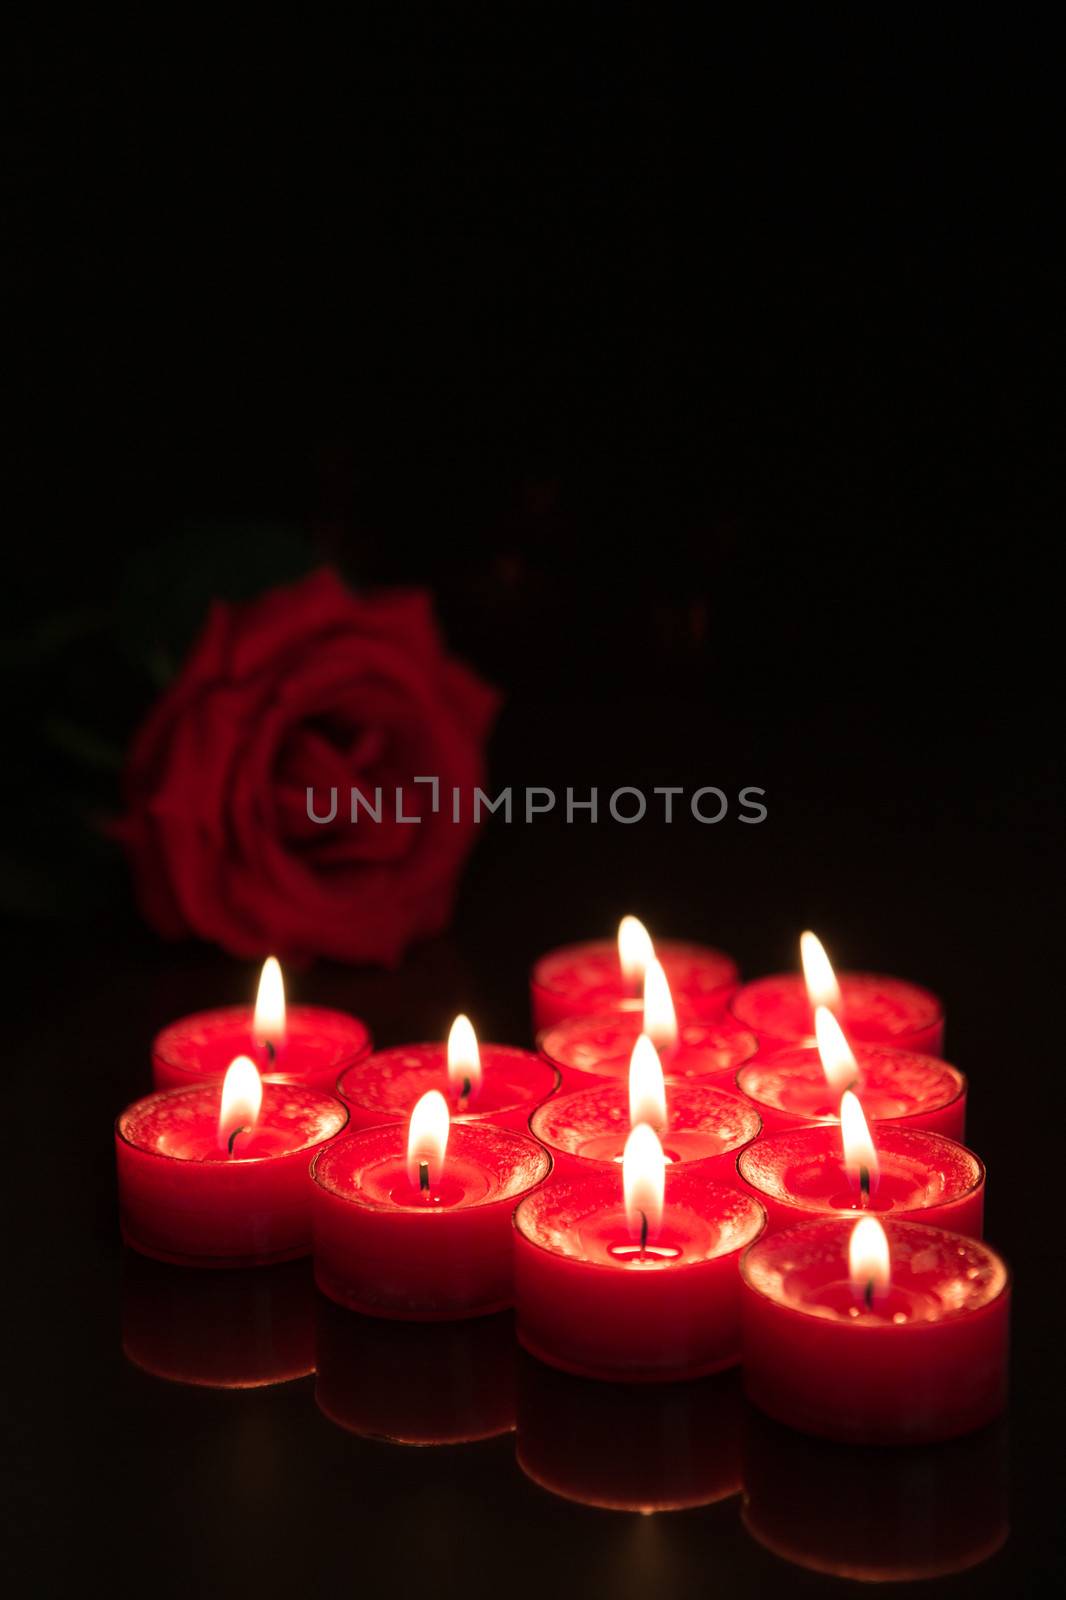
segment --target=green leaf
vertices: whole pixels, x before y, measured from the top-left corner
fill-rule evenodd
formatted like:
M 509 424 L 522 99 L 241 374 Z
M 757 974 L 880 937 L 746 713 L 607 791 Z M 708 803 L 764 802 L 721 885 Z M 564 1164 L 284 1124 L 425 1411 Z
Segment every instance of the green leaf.
M 243 601 L 275 586 L 293 581 L 311 570 L 317 561 L 307 536 L 299 530 L 270 523 L 192 524 L 140 551 L 127 566 L 115 598 L 122 651 L 161 687 L 168 683 L 205 622 L 212 600 Z
M 60 717 L 52 717 L 47 720 L 44 727 L 45 736 L 49 743 L 83 765 L 98 771 L 116 772 L 121 770 L 123 762 L 123 753 L 121 749 L 90 729 L 78 726 Z

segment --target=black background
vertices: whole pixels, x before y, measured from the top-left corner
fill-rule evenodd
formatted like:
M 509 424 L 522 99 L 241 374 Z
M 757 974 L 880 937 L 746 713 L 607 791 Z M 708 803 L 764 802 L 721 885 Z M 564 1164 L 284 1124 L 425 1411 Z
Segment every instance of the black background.
M 17 1421 L 10 1484 L 29 1592 L 56 1593 L 90 1572 L 120 1593 L 324 1592 L 337 1581 L 433 1593 L 530 1592 L 821 1592 L 746 1541 L 728 1507 L 643 1524 L 565 1509 L 517 1479 L 507 1442 L 440 1457 L 345 1440 L 315 1413 L 308 1386 L 216 1397 L 161 1386 L 122 1363 L 110 1117 L 146 1085 L 149 1036 L 179 1011 L 248 994 L 253 973 L 208 951 L 162 948 L 134 919 L 124 879 L 79 820 L 110 803 L 106 780 L 85 780 L 48 735 L 56 717 L 124 737 L 152 698 L 113 642 L 152 625 L 150 576 L 172 551 L 213 552 L 234 589 L 233 554 L 270 541 L 339 563 L 355 582 L 429 584 L 453 647 L 507 692 L 490 759 L 495 784 L 766 787 L 767 822 L 491 825 L 471 863 L 453 931 L 386 976 L 316 967 L 297 987 L 364 1013 L 383 1044 L 435 1033 L 463 1005 L 489 1035 L 524 1040 L 528 961 L 552 942 L 607 931 L 622 911 L 734 950 L 748 974 L 793 964 L 797 930 L 813 924 L 842 963 L 914 976 L 946 997 L 949 1053 L 972 1077 L 970 1140 L 989 1164 L 988 1231 L 1018 1275 L 1011 1543 L 990 1565 L 942 1588 L 999 1594 L 1053 1569 L 1060 1262 L 1050 1215 L 1061 1179 L 1053 1138 L 1058 1056 L 1058 587 L 1062 362 L 1061 133 L 1054 51 L 1021 21 L 964 13 L 911 29 L 889 14 L 704 23 L 659 7 L 627 6 L 379 20 L 362 8 L 344 37 L 258 18 L 248 33 L 63 32 L 13 49 L 8 332 L 16 416 L 3 602 L 11 648 L 4 899 L 13 942 L 8 1116 L 12 1330 L 30 1336 L 11 1366 Z M 49 653 L 60 618 L 95 618 L 86 645 Z

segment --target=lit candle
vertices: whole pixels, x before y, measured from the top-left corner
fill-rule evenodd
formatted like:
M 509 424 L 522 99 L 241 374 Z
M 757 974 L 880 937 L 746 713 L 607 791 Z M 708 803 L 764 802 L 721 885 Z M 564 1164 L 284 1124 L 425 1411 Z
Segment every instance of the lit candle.
M 677 1003 L 692 1016 L 713 1017 L 721 1014 L 739 978 L 735 962 L 723 952 L 702 945 L 672 941 L 653 942 L 640 920 L 629 915 L 620 922 L 617 941 L 599 940 L 561 947 L 541 957 L 532 968 L 530 984 L 534 1035 L 570 1016 L 582 1016 L 614 1010 L 634 1001 L 639 1009 L 645 969 L 654 955 L 661 961 Z
M 530 1118 L 530 1132 L 552 1152 L 555 1177 L 576 1177 L 582 1172 L 621 1162 L 629 1129 L 644 1120 L 658 1131 L 669 1163 L 699 1163 L 701 1173 L 707 1178 L 728 1183 L 734 1181 L 736 1154 L 760 1135 L 760 1118 L 751 1105 L 715 1087 L 696 1083 L 666 1084 L 659 1056 L 649 1038 L 643 1034 L 637 1037 L 631 1056 L 628 1085 L 615 1078 L 601 1078 L 590 1087 L 552 1098 Z
M 562 1177 L 527 1197 L 515 1211 L 515 1323 L 520 1343 L 537 1358 L 578 1375 L 616 1380 L 671 1380 L 708 1374 L 736 1363 L 739 1348 L 737 1259 L 764 1226 L 763 1208 L 747 1194 L 706 1182 L 697 1166 L 669 1165 L 654 1129 L 642 1122 L 627 1137 L 621 1173 L 614 1164 L 579 1178 Z
M 767 1211 L 768 1231 L 821 1215 L 844 1212 L 892 1213 L 978 1237 L 982 1236 L 985 1170 L 977 1156 L 953 1139 L 898 1124 L 877 1124 L 874 1138 L 856 1094 L 846 1090 L 842 1097 L 840 1122 L 767 1135 L 740 1153 L 737 1162 L 738 1176 Z
M 347 1122 L 347 1110 L 334 1098 L 302 1085 L 261 1080 L 251 1059 L 238 1056 L 222 1081 L 155 1093 L 130 1105 L 116 1120 L 115 1141 L 121 1225 L 124 1241 L 144 1254 L 183 1265 L 240 1266 L 292 1259 L 310 1249 L 310 1201 L 306 1170 L 313 1151 L 334 1138 Z
M 831 1011 L 821 1005 L 815 1010 L 816 1047 L 792 1046 L 740 1066 L 734 1083 L 739 1093 L 750 1100 L 762 1116 L 764 1132 L 768 1133 L 838 1119 L 840 1095 L 845 1088 L 855 1088 L 868 1119 L 936 1132 L 960 1140 L 964 1138 L 967 1089 L 965 1077 L 956 1068 L 934 1058 L 884 1046 L 859 1045 L 852 1048 Z
M 732 1090 L 737 1067 L 754 1057 L 758 1049 L 758 1038 L 724 1015 L 708 1019 L 684 1015 L 679 1019 L 664 966 L 653 957 L 644 969 L 642 998 L 605 1012 L 569 1018 L 544 1031 L 537 1042 L 543 1056 L 560 1071 L 563 1090 L 589 1087 L 601 1078 L 626 1078 L 634 1044 L 642 1033 L 651 1039 L 659 1052 L 665 1074 L 669 1081 L 711 1083 Z
M 880 1044 L 939 1057 L 942 1049 L 944 1022 L 942 1006 L 936 996 L 912 983 L 876 974 L 848 972 L 835 974 L 824 949 L 814 933 L 800 935 L 802 973 L 778 974 L 743 985 L 729 1003 L 734 1018 L 758 1035 L 762 1053 L 796 1043 L 814 1046 L 814 1010 L 820 1004 L 832 1012 L 852 1040 L 861 1044 Z
M 373 1045 L 366 1024 L 347 1013 L 316 1006 L 286 1004 L 282 971 L 276 959 L 270 956 L 262 968 L 255 1005 L 225 1007 L 188 1015 L 160 1031 L 152 1045 L 152 1063 L 155 1086 L 160 1089 L 186 1086 L 199 1081 L 221 1080 L 230 1062 L 239 1054 L 250 1057 L 267 1080 L 300 1083 L 331 1093 L 343 1068 L 368 1056 Z
M 354 1129 L 405 1121 L 413 1104 L 432 1089 L 446 1098 L 452 1122 L 488 1122 L 525 1133 L 531 1112 L 557 1090 L 560 1077 L 554 1068 L 532 1052 L 505 1045 L 479 1042 L 469 1018 L 460 1014 L 452 1025 L 447 1043 L 409 1044 L 378 1052 L 343 1072 L 337 1082 L 337 1092 L 349 1108 Z
M 859 1220 L 823 1219 L 769 1234 L 754 1244 L 741 1260 L 744 1382 L 748 1397 L 768 1415 L 802 1431 L 853 1443 L 889 1444 L 928 1443 L 965 1434 L 989 1423 L 1003 1411 L 1006 1399 L 1009 1285 L 1005 1263 L 982 1242 L 923 1224 L 866 1217 Z
M 416 1103 L 408 1125 L 390 1123 L 364 1129 L 324 1149 L 311 1166 L 315 1276 L 320 1290 L 337 1303 L 373 1316 L 431 1320 L 480 1315 L 506 1308 L 512 1301 L 511 1214 L 517 1201 L 542 1182 L 552 1166 L 548 1154 L 530 1139 L 486 1121 L 452 1122 L 443 1093 L 431 1089 Z

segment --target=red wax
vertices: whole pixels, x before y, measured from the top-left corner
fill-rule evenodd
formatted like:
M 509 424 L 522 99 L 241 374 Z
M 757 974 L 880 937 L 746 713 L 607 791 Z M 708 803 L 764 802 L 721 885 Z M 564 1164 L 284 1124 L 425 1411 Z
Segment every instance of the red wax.
M 310 1247 L 310 1201 L 307 1169 L 312 1153 L 346 1126 L 347 1111 L 336 1099 L 300 1085 L 265 1082 L 259 1118 L 252 1133 L 238 1135 L 231 1155 L 219 1143 L 220 1086 L 207 1084 L 155 1093 L 129 1106 L 116 1120 L 116 1148 L 121 1228 L 126 1243 L 149 1256 L 183 1265 L 231 1268 L 287 1260 L 306 1254 Z
M 928 990 L 896 978 L 864 973 L 837 973 L 843 1004 L 832 1008 L 850 1043 L 884 1044 L 934 1056 L 942 1054 L 944 1021 L 940 1000 Z M 741 987 L 731 999 L 731 1012 L 738 1021 L 758 1035 L 763 1053 L 795 1043 L 810 1045 L 815 1043 L 813 1013 L 802 974 L 790 973 L 761 978 Z
M 957 1140 L 964 1138 L 967 1084 L 963 1075 L 950 1065 L 932 1057 L 880 1046 L 858 1045 L 853 1048 L 859 1073 L 855 1087 L 868 1122 L 890 1122 L 940 1133 Z M 760 1113 L 766 1134 L 821 1122 L 839 1122 L 840 1091 L 830 1088 L 816 1047 L 793 1046 L 741 1066 L 735 1081 L 737 1090 L 752 1101 Z
M 621 1168 L 552 1182 L 525 1199 L 515 1212 L 515 1299 L 518 1340 L 534 1357 L 581 1376 L 623 1381 L 666 1381 L 700 1376 L 734 1365 L 739 1357 L 738 1255 L 765 1226 L 762 1206 L 745 1194 L 706 1182 L 696 1167 L 667 1167 L 662 1224 L 643 1254 L 632 1239 L 624 1208 Z
M 315 1400 L 321 1412 L 339 1427 L 363 1437 L 421 1446 L 467 1443 L 506 1434 L 515 1427 L 515 1349 L 513 1317 L 509 1312 L 440 1324 L 401 1323 L 360 1316 L 319 1295 L 317 1301 Z
M 613 939 L 565 946 L 547 953 L 535 963 L 531 973 L 531 1000 L 534 1035 L 568 1017 L 586 1015 L 612 1009 L 628 999 L 640 998 L 640 984 L 631 989 L 623 978 L 617 944 Z M 711 1017 L 721 1013 L 738 983 L 738 967 L 729 955 L 707 946 L 664 940 L 655 944 L 655 955 L 663 966 L 675 1006 L 696 1016 Z
M 630 1126 L 629 1087 L 614 1079 L 602 1079 L 592 1087 L 554 1098 L 534 1112 L 529 1129 L 552 1153 L 555 1177 L 578 1177 L 590 1168 L 603 1171 L 620 1164 Z M 668 1123 L 657 1130 L 668 1161 L 674 1164 L 698 1163 L 701 1176 L 717 1182 L 734 1183 L 736 1154 L 760 1135 L 760 1118 L 753 1108 L 741 1099 L 712 1086 L 685 1084 L 667 1087 Z
M 129 1361 L 156 1377 L 183 1384 L 223 1390 L 267 1386 L 306 1376 L 314 1371 L 314 1284 L 309 1262 L 304 1259 L 255 1271 L 202 1271 L 165 1265 L 130 1251 L 124 1257 L 122 1283 L 122 1345 Z
M 741 1444 L 744 1403 L 737 1373 L 729 1372 L 687 1383 L 648 1385 L 617 1385 L 580 1379 L 523 1356 L 519 1363 L 517 1459 L 520 1469 L 535 1483 L 563 1499 L 602 1509 L 644 1514 L 709 1505 L 733 1496 L 741 1490 Z
M 962 1438 L 937 1444 L 881 1450 L 811 1439 L 773 1422 L 749 1408 L 745 1430 L 743 1526 L 751 1536 L 777 1556 L 807 1570 L 861 1582 L 900 1582 L 943 1577 L 967 1570 L 992 1557 L 1008 1535 L 1005 1429 L 1001 1422 Z
M 312 1166 L 312 1208 L 316 1282 L 324 1294 L 343 1306 L 377 1317 L 430 1320 L 484 1315 L 512 1304 L 511 1214 L 517 1201 L 545 1179 L 552 1166 L 548 1154 L 532 1140 L 486 1122 L 452 1123 L 442 1172 L 423 1194 L 407 1176 L 407 1125 L 388 1124 L 360 1131 L 324 1149 Z
M 877 1125 L 875 1139 L 880 1172 L 866 1204 L 846 1171 L 840 1124 L 812 1126 L 765 1137 L 741 1153 L 737 1161 L 738 1176 L 767 1211 L 767 1232 L 829 1214 L 846 1213 L 854 1219 L 865 1213 L 905 1217 L 981 1238 L 986 1170 L 976 1155 L 955 1141 L 936 1134 L 892 1124 Z
M 603 1077 L 628 1079 L 630 1059 L 636 1040 L 642 1031 L 643 1008 L 639 1001 L 620 1003 L 616 1010 L 567 1019 L 541 1033 L 538 1043 L 542 1054 L 560 1071 L 563 1089 L 575 1089 Z M 727 1017 L 708 1019 L 680 1016 L 677 1044 L 657 1048 L 666 1081 L 715 1082 L 732 1091 L 737 1068 L 755 1055 L 760 1043 L 755 1036 Z
M 368 1056 L 373 1044 L 364 1022 L 343 1012 L 307 1005 L 288 1006 L 285 1035 L 270 1052 L 254 1035 L 252 1006 L 233 1006 L 192 1014 L 163 1029 L 153 1041 L 152 1062 L 155 1086 L 160 1089 L 186 1086 L 201 1080 L 220 1081 L 234 1058 L 242 1054 L 253 1060 L 264 1079 L 304 1084 L 332 1094 L 339 1074 L 347 1066 Z
M 966 1434 L 995 1420 L 1006 1404 L 1010 1280 L 1004 1262 L 982 1242 L 912 1221 L 885 1221 L 891 1260 L 891 1287 L 875 1295 L 871 1310 L 849 1280 L 848 1247 L 854 1221 L 823 1218 L 771 1234 L 758 1241 L 741 1261 L 744 1382 L 749 1399 L 770 1416 L 804 1432 L 853 1443 L 884 1444 L 929 1443 Z
M 353 1130 L 408 1120 L 415 1104 L 427 1091 L 438 1090 L 448 1102 L 452 1122 L 483 1122 L 525 1133 L 531 1112 L 558 1089 L 559 1073 L 532 1052 L 505 1045 L 479 1043 L 482 1080 L 465 1100 L 448 1078 L 446 1044 L 439 1042 L 406 1045 L 378 1052 L 341 1074 L 336 1090 L 350 1110 Z

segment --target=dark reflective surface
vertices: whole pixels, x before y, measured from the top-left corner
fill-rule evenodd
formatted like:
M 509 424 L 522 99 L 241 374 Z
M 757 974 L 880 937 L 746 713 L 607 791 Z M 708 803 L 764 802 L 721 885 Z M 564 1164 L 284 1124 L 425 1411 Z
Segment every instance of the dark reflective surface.
M 518 1355 L 511 1313 L 464 1321 L 424 1324 L 371 1319 L 349 1311 L 318 1295 L 316 1311 L 316 1405 L 329 1420 L 355 1434 L 419 1447 L 475 1442 L 513 1431 L 515 1424 L 515 1368 Z
M 412 1567 L 436 1596 L 496 1594 L 531 1595 L 818 1594 L 851 1582 L 825 1573 L 937 1570 L 950 1594 L 1003 1594 L 1054 1561 L 1056 1331 L 1049 1216 L 1027 1176 L 1030 1116 L 999 1046 L 1027 1025 L 973 1005 L 968 973 L 908 965 L 947 992 L 952 1052 L 972 1074 L 973 1142 L 989 1162 L 989 1234 L 1011 1259 L 1018 1285 L 1008 1514 L 999 1434 L 898 1461 L 878 1452 L 841 1453 L 767 1425 L 741 1408 L 734 1377 L 657 1394 L 582 1383 L 539 1367 L 512 1348 L 506 1316 L 469 1329 L 368 1323 L 314 1298 L 300 1264 L 268 1276 L 184 1274 L 123 1255 L 117 1234 L 110 1129 L 112 1113 L 148 1083 L 147 1043 L 157 1023 L 199 1004 L 244 993 L 255 972 L 202 952 L 166 950 L 119 928 L 93 950 L 52 948 L 53 965 L 23 962 L 25 1014 L 8 1056 L 14 1127 L 47 1126 L 39 1138 L 13 1145 L 12 1331 L 24 1341 L 12 1390 L 17 1419 L 9 1487 L 25 1510 L 20 1532 L 47 1554 L 58 1589 L 75 1581 L 85 1562 L 127 1569 L 115 1592 L 132 1592 L 135 1572 L 157 1596 L 260 1588 L 264 1594 L 307 1593 L 309 1585 L 401 1584 Z M 524 1038 L 524 961 L 538 935 L 524 924 L 503 952 L 479 926 L 492 902 L 478 873 L 456 941 L 420 950 L 404 974 L 356 975 L 324 968 L 293 976 L 291 988 L 308 998 L 348 1004 L 371 1019 L 394 1012 L 418 1036 L 441 1027 L 459 996 L 496 1036 Z M 411 1449 L 388 1438 L 434 1442 L 487 1432 L 481 1442 Z M 216 1390 L 203 1384 L 265 1382 L 284 1373 L 290 1382 Z M 776 951 L 751 947 L 740 955 L 769 967 Z M 59 1116 L 47 1099 L 57 1080 L 65 1086 Z M 66 1003 L 49 1000 L 61 969 Z M 905 944 L 904 916 L 890 933 Z M 316 1361 L 318 1376 L 291 1377 Z
M 225 1389 L 267 1386 L 306 1376 L 314 1371 L 314 1289 L 310 1263 L 306 1260 L 246 1271 L 203 1271 L 166 1265 L 126 1249 L 122 1263 L 122 1347 L 128 1359 L 151 1375 L 186 1384 Z
M 623 1386 L 575 1378 L 540 1364 L 523 1353 L 519 1365 L 517 1460 L 523 1473 L 554 1495 L 592 1507 L 643 1514 L 709 1506 L 739 1493 L 741 1488 L 741 1433 L 744 1408 L 737 1372 L 690 1383 Z
M 1007 1429 L 1004 1423 L 963 1439 L 924 1449 L 869 1450 L 829 1445 L 791 1432 L 748 1409 L 745 1431 L 743 1525 L 755 1540 L 785 1561 L 815 1572 L 876 1583 L 948 1577 L 987 1562 L 1008 1539 Z

